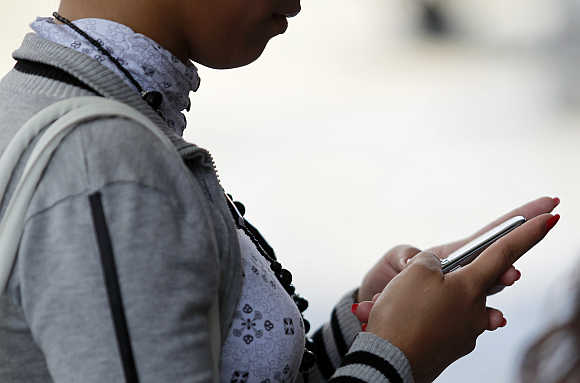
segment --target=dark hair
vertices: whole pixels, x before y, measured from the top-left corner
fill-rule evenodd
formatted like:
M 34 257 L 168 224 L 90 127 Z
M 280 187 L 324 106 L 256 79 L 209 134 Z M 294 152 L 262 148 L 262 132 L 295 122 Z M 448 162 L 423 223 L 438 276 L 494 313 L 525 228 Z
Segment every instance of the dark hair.
M 542 335 L 528 350 L 524 357 L 521 369 L 522 382 L 529 383 L 565 383 L 580 382 L 580 279 L 577 279 L 578 286 L 576 295 L 574 311 L 568 320 L 553 328 Z

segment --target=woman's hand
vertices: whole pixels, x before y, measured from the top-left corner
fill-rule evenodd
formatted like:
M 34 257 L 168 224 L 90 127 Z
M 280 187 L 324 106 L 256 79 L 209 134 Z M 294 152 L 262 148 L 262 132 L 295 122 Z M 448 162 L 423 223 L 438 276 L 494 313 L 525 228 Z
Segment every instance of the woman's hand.
M 409 260 L 422 251 L 409 245 L 400 245 L 388 251 L 371 269 L 365 276 L 358 292 L 357 302 L 370 301 L 374 295 L 382 291 L 389 282 L 405 268 Z
M 382 293 L 375 298 L 375 303 L 367 302 L 372 306 L 366 330 L 386 339 L 403 351 L 410 362 L 416 382 L 429 382 L 436 378 L 446 367 L 459 358 L 471 352 L 475 347 L 477 337 L 486 330 L 495 330 L 498 326 L 505 325 L 501 312 L 495 309 L 486 307 L 486 296 L 488 291 L 511 266 L 517 260 L 544 237 L 557 221 L 559 217 L 548 214 L 542 214 L 524 224 L 492 245 L 470 264 L 445 276 L 441 270 L 440 259 L 433 253 L 423 252 L 412 258 L 407 267 L 389 283 Z M 360 304 L 357 313 L 364 308 Z
M 375 294 L 380 293 L 389 282 L 399 273 L 403 270 L 407 263 L 406 262 L 421 251 L 417 248 L 407 245 L 401 245 L 392 249 L 381 258 L 365 276 L 358 292 L 358 302 L 370 301 Z M 435 254 L 441 259 L 445 258 L 450 254 L 475 238 L 510 218 L 517 216 L 524 216 L 529 220 L 539 215 L 551 212 L 559 203 L 559 199 L 555 198 L 543 197 L 528 203 L 506 214 L 487 225 L 469 237 L 450 243 L 428 249 L 427 251 Z M 516 269 L 512 267 L 505 272 L 498 280 L 496 285 L 504 286 L 508 286 L 514 283 L 522 275 Z

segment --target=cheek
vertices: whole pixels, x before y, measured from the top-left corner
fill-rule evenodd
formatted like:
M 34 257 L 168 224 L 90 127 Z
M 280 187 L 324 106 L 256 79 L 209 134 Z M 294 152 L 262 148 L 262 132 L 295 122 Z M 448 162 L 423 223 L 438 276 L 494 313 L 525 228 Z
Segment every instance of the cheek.
M 274 36 L 284 31 L 285 27 L 273 19 L 271 9 L 258 12 L 255 8 L 253 12 L 245 14 L 245 17 L 233 18 L 221 29 L 228 32 L 222 35 L 224 51 L 231 53 L 232 65 L 236 66 L 245 65 L 254 60 L 261 54 L 267 43 Z
M 252 45 L 271 38 L 275 32 L 272 30 L 273 16 L 273 8 L 269 1 L 256 1 L 248 0 L 238 4 L 236 11 L 232 11 L 224 29 L 229 29 L 229 34 L 228 38 L 241 43 L 245 42 Z
M 216 68 L 228 68 L 246 65 L 253 61 L 261 54 L 269 39 L 283 31 L 282 26 L 273 19 L 274 8 L 272 0 L 213 0 L 212 7 L 208 6 L 202 16 L 192 8 L 196 20 L 192 23 L 193 27 L 188 29 L 188 37 L 192 59 L 204 65 Z

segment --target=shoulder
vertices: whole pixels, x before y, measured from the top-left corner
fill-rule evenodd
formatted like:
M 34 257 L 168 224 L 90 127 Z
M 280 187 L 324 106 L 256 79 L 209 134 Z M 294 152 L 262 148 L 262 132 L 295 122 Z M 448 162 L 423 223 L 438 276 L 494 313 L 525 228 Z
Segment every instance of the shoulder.
M 30 214 L 45 209 L 67 198 L 88 194 L 114 184 L 133 184 L 158 191 L 173 197 L 177 202 L 181 197 L 185 197 L 196 181 L 184 165 L 177 151 L 168 147 L 152 132 L 135 120 L 116 118 L 101 118 L 80 124 L 66 136 L 55 152 L 49 163 L 37 188 L 29 210 Z
M 97 188 L 108 182 L 127 181 L 138 182 L 153 186 L 169 185 L 187 171 L 180 156 L 174 147 L 168 148 L 156 135 L 143 125 L 135 121 L 121 118 L 103 118 L 96 121 L 90 122 L 76 128 L 71 135 L 73 140 L 77 135 L 80 142 L 72 144 L 76 146 L 80 144 L 81 155 L 85 161 L 86 173 L 90 178 L 88 182 L 90 187 Z M 62 149 L 66 150 L 66 142 Z

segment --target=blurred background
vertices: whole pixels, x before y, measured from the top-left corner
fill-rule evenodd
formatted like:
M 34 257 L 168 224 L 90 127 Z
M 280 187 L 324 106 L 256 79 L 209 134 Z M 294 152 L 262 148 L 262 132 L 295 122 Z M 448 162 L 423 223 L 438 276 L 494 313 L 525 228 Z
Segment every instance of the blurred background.
M 423 248 L 464 237 L 509 210 L 541 195 L 560 196 L 562 218 L 556 229 L 517 264 L 524 276 L 515 286 L 490 299 L 488 304 L 502 309 L 508 319 L 508 328 L 481 336 L 476 351 L 452 365 L 436 382 L 515 382 L 523 352 L 539 333 L 565 316 L 573 297 L 572 280 L 578 275 L 576 265 L 580 260 L 580 184 L 577 167 L 580 162 L 580 78 L 577 71 L 580 54 L 580 2 L 576 0 L 459 0 L 435 1 L 367 0 L 363 2 L 340 0 L 303 1 L 303 10 L 284 35 L 273 39 L 260 61 L 238 70 L 218 71 L 200 67 L 202 86 L 193 97 L 186 138 L 211 150 L 216 160 L 224 188 L 246 204 L 248 218 L 259 227 L 275 248 L 284 265 L 292 271 L 298 291 L 309 299 L 312 307 L 305 314 L 315 326 L 327 320 L 332 306 L 347 289 L 357 286 L 367 271 L 388 248 L 405 242 Z M 8 15 L 2 24 L 0 71 L 4 73 L 14 65 L 9 53 L 16 48 L 35 16 L 48 16 L 57 6 L 58 0 L 31 0 L 3 5 Z M 442 324 L 433 323 L 433 332 Z

